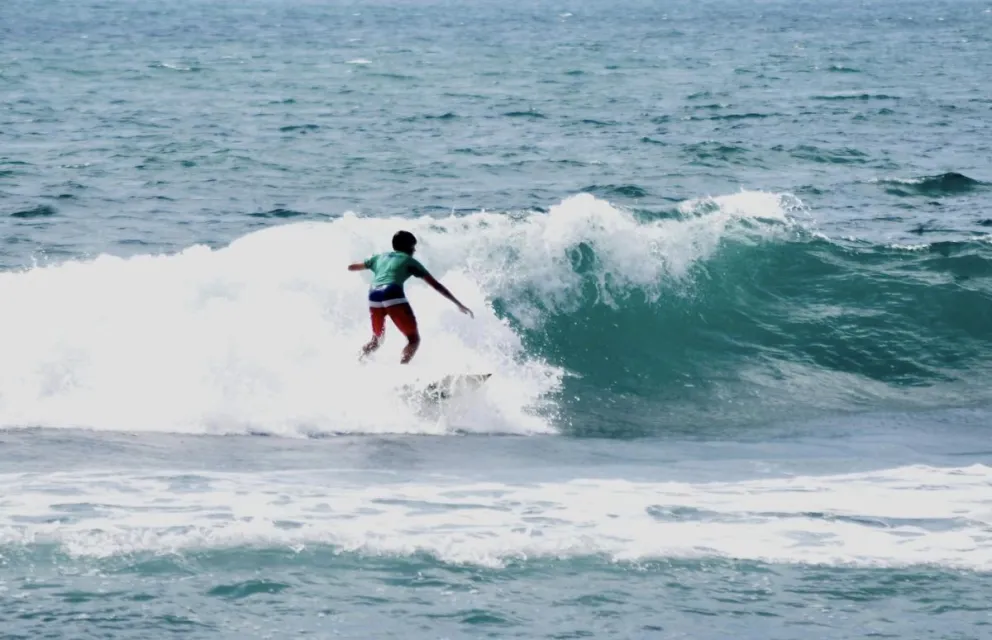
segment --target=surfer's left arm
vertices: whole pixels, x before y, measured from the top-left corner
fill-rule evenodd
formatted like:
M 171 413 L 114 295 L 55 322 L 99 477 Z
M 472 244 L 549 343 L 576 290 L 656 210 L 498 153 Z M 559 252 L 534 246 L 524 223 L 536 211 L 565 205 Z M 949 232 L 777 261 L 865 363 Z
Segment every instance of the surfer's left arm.
M 361 271 L 367 269 L 374 270 L 378 256 L 379 255 L 373 255 L 362 262 L 349 264 L 347 269 L 350 271 Z
M 459 301 L 448 289 L 431 275 L 425 271 L 423 272 L 422 279 L 443 296 L 455 304 L 461 312 L 466 314 L 473 318 L 474 318 L 473 312 Z

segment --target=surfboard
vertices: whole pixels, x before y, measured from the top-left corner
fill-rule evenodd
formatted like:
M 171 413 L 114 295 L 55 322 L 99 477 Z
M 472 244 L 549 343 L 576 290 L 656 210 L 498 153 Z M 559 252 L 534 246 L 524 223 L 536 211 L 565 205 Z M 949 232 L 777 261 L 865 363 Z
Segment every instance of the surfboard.
M 429 383 L 425 386 L 419 388 L 411 386 L 404 388 L 408 395 L 419 396 L 420 401 L 433 402 L 439 402 L 450 399 L 458 395 L 477 389 L 487 381 L 492 375 L 490 372 L 483 374 L 450 374 Z
M 431 383 L 427 385 L 425 392 L 439 399 L 445 399 L 466 391 L 477 389 L 491 377 L 491 373 L 484 374 L 454 374 L 446 376 L 439 380 Z

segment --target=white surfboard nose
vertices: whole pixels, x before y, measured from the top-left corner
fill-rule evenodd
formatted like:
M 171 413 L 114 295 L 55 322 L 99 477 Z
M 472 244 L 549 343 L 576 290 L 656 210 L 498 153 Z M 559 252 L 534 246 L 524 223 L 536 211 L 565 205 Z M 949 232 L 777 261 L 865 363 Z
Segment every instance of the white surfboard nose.
M 492 376 L 492 372 L 483 374 L 451 374 L 428 384 L 423 390 L 422 394 L 425 399 L 433 401 L 446 400 L 462 392 L 476 389 Z

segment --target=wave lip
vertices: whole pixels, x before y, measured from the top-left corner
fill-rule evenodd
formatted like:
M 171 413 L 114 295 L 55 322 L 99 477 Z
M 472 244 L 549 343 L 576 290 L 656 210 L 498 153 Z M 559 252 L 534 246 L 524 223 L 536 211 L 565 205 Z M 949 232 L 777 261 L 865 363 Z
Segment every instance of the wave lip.
M 138 553 L 181 553 L 200 550 L 250 547 L 302 549 L 319 545 L 364 555 L 409 556 L 426 553 L 448 563 L 499 567 L 524 560 L 600 557 L 625 563 L 668 558 L 727 558 L 778 563 L 835 566 L 906 566 L 926 564 L 981 571 L 992 570 L 992 516 L 986 500 L 992 468 L 977 465 L 959 468 L 911 466 L 866 473 L 709 483 L 657 482 L 593 479 L 525 484 L 486 482 L 429 484 L 344 482 L 338 477 L 307 472 L 225 473 L 103 473 L 7 474 L 0 476 L 9 492 L 0 521 L 0 548 L 52 544 L 75 557 L 107 557 Z

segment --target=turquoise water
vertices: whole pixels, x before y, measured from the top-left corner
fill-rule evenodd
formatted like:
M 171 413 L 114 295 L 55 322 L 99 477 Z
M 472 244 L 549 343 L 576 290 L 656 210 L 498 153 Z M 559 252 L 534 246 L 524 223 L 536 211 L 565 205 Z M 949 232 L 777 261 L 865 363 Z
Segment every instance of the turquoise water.
M 31 0 L 0 6 L 0 481 L 0 635 L 5 637 L 698 638 L 982 638 L 992 633 L 992 449 L 989 445 L 992 358 L 992 9 L 987 2 L 484 2 L 147 1 Z M 366 279 L 343 268 L 386 247 L 398 227 L 419 236 L 418 258 L 477 313 L 472 321 L 420 283 L 407 287 L 425 336 L 421 354 L 403 369 L 395 334 L 364 367 L 354 357 L 367 336 Z M 392 391 L 459 371 L 493 372 L 485 387 L 440 406 L 415 402 Z

